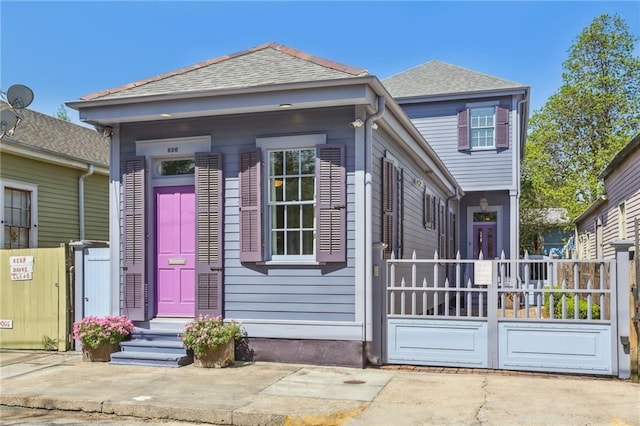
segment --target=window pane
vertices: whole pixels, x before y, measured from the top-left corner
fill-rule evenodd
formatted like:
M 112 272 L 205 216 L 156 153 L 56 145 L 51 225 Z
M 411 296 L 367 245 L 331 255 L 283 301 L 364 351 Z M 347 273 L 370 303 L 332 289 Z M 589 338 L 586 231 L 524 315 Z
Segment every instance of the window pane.
M 315 211 L 315 207 L 316 206 L 307 204 L 302 206 L 303 228 L 314 228 Z
M 285 174 L 290 175 L 299 173 L 299 151 L 295 150 L 296 151 L 286 151 L 286 161 Z
M 287 207 L 287 229 L 296 228 L 300 227 L 300 205 L 291 205 Z
M 158 171 L 160 175 L 165 176 L 185 175 L 189 175 L 194 174 L 195 167 L 194 160 L 188 159 L 182 160 L 165 160 L 160 162 Z
M 270 185 L 270 201 L 283 201 L 283 178 L 272 178 Z
M 300 231 L 287 231 L 287 242 L 286 255 L 301 255 L 300 248 Z
M 314 251 L 313 236 L 313 231 L 304 231 L 302 232 L 303 242 L 303 253 L 301 254 L 308 255 L 312 255 Z
M 286 178 L 285 180 L 286 196 L 285 201 L 299 201 L 299 178 Z
M 270 152 L 270 176 L 279 176 L 283 175 L 283 152 L 279 151 L 275 152 Z
M 300 156 L 301 154 L 301 174 L 315 174 L 315 150 L 302 150 Z
M 272 227 L 274 229 L 284 229 L 284 211 L 285 207 L 283 206 L 272 206 L 272 222 L 273 220 Z
M 284 255 L 284 232 L 282 231 L 273 231 L 272 234 L 272 253 L 275 255 Z
M 11 224 L 15 226 L 17 226 L 21 225 L 21 212 L 18 208 L 14 208 L 12 211 L 12 215 Z
M 301 200 L 313 200 L 315 195 L 315 178 L 311 177 L 305 177 L 301 178 L 302 184 L 302 193 Z

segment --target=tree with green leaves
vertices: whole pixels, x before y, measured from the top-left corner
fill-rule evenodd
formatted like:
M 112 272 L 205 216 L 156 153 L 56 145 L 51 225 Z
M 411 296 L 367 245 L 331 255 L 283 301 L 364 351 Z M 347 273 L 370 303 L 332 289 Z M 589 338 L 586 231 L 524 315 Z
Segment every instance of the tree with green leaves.
M 67 108 L 62 104 L 61 104 L 56 112 L 55 117 L 59 119 L 64 121 L 71 122 L 72 120 L 69 114 L 69 112 Z
M 634 44 L 638 40 L 621 17 L 604 14 L 595 18 L 578 36 L 568 52 L 568 57 L 563 64 L 562 85 L 530 119 L 528 142 L 522 168 L 521 221 L 521 245 L 525 250 L 531 245 L 533 235 L 555 225 L 546 222 L 540 209 L 553 208 L 565 208 L 571 222 L 602 194 L 604 188 L 598 177 L 615 155 L 640 129 L 640 58 L 634 55 Z

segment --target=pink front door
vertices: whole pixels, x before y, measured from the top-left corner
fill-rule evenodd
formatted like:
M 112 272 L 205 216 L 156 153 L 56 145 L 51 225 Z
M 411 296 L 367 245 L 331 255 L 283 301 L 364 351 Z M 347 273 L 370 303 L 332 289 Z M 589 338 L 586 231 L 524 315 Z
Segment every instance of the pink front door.
M 176 187 L 155 188 L 156 226 L 156 262 L 157 316 L 172 317 L 192 317 L 195 313 L 195 197 L 193 186 L 180 186 Z

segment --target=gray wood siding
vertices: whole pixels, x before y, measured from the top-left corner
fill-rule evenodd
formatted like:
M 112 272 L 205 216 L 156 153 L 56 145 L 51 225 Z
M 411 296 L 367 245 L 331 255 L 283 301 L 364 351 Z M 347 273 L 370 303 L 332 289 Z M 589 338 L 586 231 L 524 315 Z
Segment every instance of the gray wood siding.
M 354 107 L 237 115 L 131 125 L 123 125 L 121 131 L 121 156 L 134 154 L 136 140 L 171 138 L 210 135 L 212 143 L 212 151 L 223 153 L 225 190 L 224 197 L 224 316 L 229 318 L 273 320 L 355 321 L 355 298 L 354 265 L 355 252 L 354 179 L 355 156 L 354 147 L 354 130 L 347 124 L 354 120 Z M 239 186 L 239 151 L 255 146 L 256 138 L 311 133 L 326 134 L 328 144 L 342 144 L 346 146 L 347 180 L 347 262 L 313 266 L 281 266 L 239 262 Z
M 597 258 L 597 245 L 598 243 L 596 233 L 596 221 L 599 211 L 595 211 L 586 217 L 578 224 L 576 232 L 577 236 L 575 243 L 576 258 L 580 258 L 593 259 Z
M 437 102 L 401 105 L 416 127 L 436 152 L 465 191 L 473 187 L 502 185 L 505 189 L 513 187 L 513 174 L 512 163 L 514 143 L 512 131 L 517 119 L 516 112 L 511 110 L 511 97 L 503 97 L 502 98 L 478 99 L 472 102 L 499 100 L 502 106 L 509 108 L 510 112 L 509 131 L 509 149 L 487 150 L 458 151 L 457 146 L 458 129 L 457 124 L 457 112 L 465 108 L 466 103 L 462 101 Z
M 624 201 L 626 202 L 626 220 L 625 225 L 627 238 L 631 239 L 635 236 L 634 223 L 634 218 L 640 218 L 640 149 L 636 149 L 614 170 L 609 174 L 605 180 L 605 191 L 607 195 L 607 208 L 603 220 L 603 240 L 605 243 L 603 249 L 604 256 L 607 258 L 614 258 L 615 252 L 610 243 L 614 240 L 619 238 L 618 221 L 618 205 Z
M 42 248 L 51 247 L 57 247 L 62 243 L 79 239 L 78 178 L 87 171 L 74 169 L 10 154 L 5 153 L 1 154 L 1 178 L 36 185 L 38 192 L 37 207 L 38 219 L 37 223 L 38 247 Z M 85 180 L 85 226 L 87 239 L 108 240 L 108 176 L 94 175 Z
M 426 173 L 420 171 L 411 158 L 389 135 L 377 130 L 374 134 L 372 152 L 372 180 L 373 184 L 372 197 L 372 222 L 373 242 L 382 241 L 382 201 L 381 197 L 382 179 L 382 160 L 388 151 L 397 160 L 396 167 L 404 169 L 404 223 L 403 258 L 411 258 L 414 249 L 418 258 L 432 258 L 438 246 L 438 230 L 426 229 L 423 225 L 423 196 L 425 189 L 440 199 L 444 202 L 446 195 L 437 187 Z M 424 189 L 413 182 L 416 178 L 422 180 L 425 184 Z

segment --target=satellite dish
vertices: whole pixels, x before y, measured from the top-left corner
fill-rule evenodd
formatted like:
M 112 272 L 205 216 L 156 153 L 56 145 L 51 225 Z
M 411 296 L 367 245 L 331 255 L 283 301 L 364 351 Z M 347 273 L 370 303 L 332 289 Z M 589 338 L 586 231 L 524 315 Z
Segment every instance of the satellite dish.
M 0 135 L 4 136 L 6 134 L 13 130 L 16 125 L 18 121 L 18 118 L 10 109 L 0 110 Z
M 12 107 L 20 109 L 28 107 L 32 102 L 34 98 L 33 91 L 28 87 L 24 85 L 18 84 L 10 86 L 7 92 L 7 100 Z

